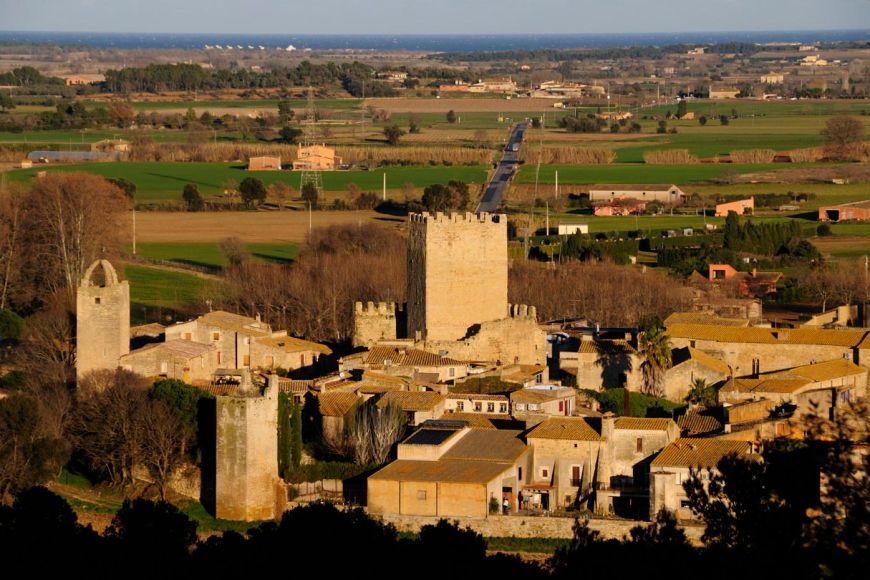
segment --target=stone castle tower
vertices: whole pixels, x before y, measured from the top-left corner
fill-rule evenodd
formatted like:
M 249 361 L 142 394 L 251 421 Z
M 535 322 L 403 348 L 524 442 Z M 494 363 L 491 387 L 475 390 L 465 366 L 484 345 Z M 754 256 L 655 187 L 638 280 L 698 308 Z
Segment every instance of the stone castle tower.
M 271 375 L 262 395 L 258 386 L 252 384 L 249 370 L 244 370 L 240 386 L 236 395 L 216 397 L 216 437 L 215 510 L 217 518 L 241 521 L 255 521 L 273 519 L 283 511 L 286 495 L 279 480 L 278 467 L 278 375 Z
M 409 215 L 407 266 L 407 311 L 408 337 L 431 341 L 454 341 L 464 338 L 471 328 L 484 323 L 503 319 L 508 316 L 508 283 L 507 218 L 499 214 L 461 214 L 423 213 Z
M 77 290 L 76 326 L 77 330 L 76 349 L 76 374 L 78 380 L 89 371 L 104 369 L 113 370 L 118 367 L 120 357 L 130 352 L 130 294 L 128 281 L 119 281 L 117 273 L 108 260 L 97 260 L 87 270 Z

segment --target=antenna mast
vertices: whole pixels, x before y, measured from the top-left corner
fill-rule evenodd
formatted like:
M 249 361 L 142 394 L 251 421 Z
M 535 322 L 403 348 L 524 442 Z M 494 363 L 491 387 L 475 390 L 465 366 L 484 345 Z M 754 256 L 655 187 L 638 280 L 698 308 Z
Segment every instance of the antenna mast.
M 322 177 L 317 163 L 315 159 L 313 148 L 317 143 L 316 113 L 315 109 L 313 88 L 309 86 L 308 90 L 306 120 L 304 121 L 303 138 L 303 146 L 300 154 L 300 158 L 302 169 L 300 180 L 300 192 L 306 185 L 311 184 L 315 187 L 318 195 L 322 192 Z

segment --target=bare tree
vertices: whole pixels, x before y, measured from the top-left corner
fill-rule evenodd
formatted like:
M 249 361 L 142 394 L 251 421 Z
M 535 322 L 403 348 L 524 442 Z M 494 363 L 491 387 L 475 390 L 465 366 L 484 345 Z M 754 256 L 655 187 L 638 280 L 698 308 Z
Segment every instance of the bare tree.
M 166 500 L 166 492 L 173 476 L 183 461 L 185 449 L 190 437 L 188 429 L 164 402 L 157 400 L 150 400 L 145 406 L 140 417 L 142 434 L 142 446 L 141 455 L 142 463 L 153 478 L 161 500 Z
M 23 217 L 22 212 L 22 207 L 25 195 L 21 190 L 11 188 L 0 192 L 0 310 L 7 307 L 10 289 L 19 277 L 21 271 L 18 266 L 21 248 L 22 228 Z
M 50 294 L 63 289 L 73 296 L 85 270 L 95 259 L 116 253 L 121 245 L 123 228 L 119 228 L 120 218 L 128 203 L 120 189 L 101 177 L 85 173 L 49 173 L 37 182 L 30 196 L 26 207 L 28 243 L 28 255 L 32 262 L 31 268 Z
M 296 195 L 295 191 L 287 183 L 278 181 L 268 187 L 268 194 L 275 199 L 279 210 L 285 208 L 286 201 Z
M 250 255 L 244 243 L 238 237 L 231 237 L 220 240 L 219 247 L 222 253 L 231 267 L 239 267 L 250 259 Z
M 66 293 L 60 293 L 48 298 L 45 307 L 28 318 L 25 337 L 17 353 L 18 362 L 27 372 L 28 377 L 36 384 L 52 384 L 67 385 L 71 383 L 75 374 L 74 315 L 72 301 Z
M 386 462 L 393 446 L 400 439 L 404 432 L 407 419 L 405 413 L 398 407 L 392 404 L 381 407 L 371 401 L 358 407 L 351 427 L 349 431 L 349 438 L 354 454 L 354 461 L 359 465 L 373 464 L 380 465 Z
M 820 266 L 810 270 L 804 279 L 804 284 L 810 292 L 819 302 L 821 306 L 821 312 L 826 312 L 828 301 L 832 299 L 835 294 L 835 283 L 831 272 L 826 266 Z

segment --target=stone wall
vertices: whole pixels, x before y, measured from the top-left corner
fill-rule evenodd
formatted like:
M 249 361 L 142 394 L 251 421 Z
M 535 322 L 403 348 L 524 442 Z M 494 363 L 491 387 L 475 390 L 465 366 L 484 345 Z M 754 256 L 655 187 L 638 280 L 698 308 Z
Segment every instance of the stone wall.
M 717 386 L 727 380 L 727 375 L 693 361 L 687 361 L 669 369 L 665 372 L 664 383 L 664 397 L 672 401 L 684 401 L 695 379 L 704 379 L 709 386 Z
M 382 340 L 394 340 L 405 335 L 404 328 L 407 324 L 404 318 L 404 304 L 381 302 L 374 303 L 370 301 L 365 303 L 356 301 L 354 309 L 354 319 L 353 342 L 354 346 L 363 346 L 370 347 Z
M 408 252 L 408 337 L 415 338 L 418 332 L 427 341 L 456 341 L 467 335 L 469 329 L 479 324 L 502 319 L 507 311 L 508 262 L 507 255 L 507 221 L 504 215 L 423 213 L 409 215 Z
M 463 528 L 468 527 L 486 537 L 549 538 L 572 538 L 575 519 L 563 517 L 490 515 L 484 518 L 449 518 Z M 630 529 L 636 526 L 646 526 L 650 523 L 643 521 L 621 520 L 589 519 L 589 528 L 599 532 L 604 539 L 621 539 L 629 534 Z M 379 516 L 384 522 L 394 525 L 401 532 L 418 532 L 422 526 L 438 524 L 439 517 L 386 515 Z M 692 544 L 700 545 L 700 538 L 704 529 L 699 526 L 682 526 Z
M 278 478 L 277 447 L 277 422 L 278 394 L 277 375 L 273 377 L 263 395 L 219 396 L 216 401 L 217 423 L 216 458 L 216 517 L 223 519 L 249 521 L 272 519 L 281 511 L 284 498 L 283 487 Z
M 119 281 L 116 271 L 108 261 L 100 260 L 94 262 L 87 270 L 77 290 L 76 323 L 77 335 L 76 372 L 79 379 L 87 372 L 100 369 L 113 370 L 118 367 L 120 357 L 130 352 L 130 300 L 129 285 L 127 281 Z M 103 280 L 96 278 L 98 268 L 102 268 Z

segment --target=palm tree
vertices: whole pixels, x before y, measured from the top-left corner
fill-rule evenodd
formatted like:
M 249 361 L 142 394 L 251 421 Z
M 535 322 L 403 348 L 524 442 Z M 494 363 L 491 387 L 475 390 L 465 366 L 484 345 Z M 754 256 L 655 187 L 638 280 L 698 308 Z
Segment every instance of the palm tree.
M 663 396 L 663 384 L 665 371 L 670 368 L 672 363 L 670 342 L 660 319 L 654 318 L 642 322 L 639 338 L 638 351 L 643 360 L 641 367 L 644 384 L 644 392 L 649 395 L 659 397 Z
M 697 404 L 709 407 L 715 405 L 716 394 L 712 385 L 708 384 L 706 380 L 702 378 L 696 378 L 692 383 L 688 394 L 686 397 L 686 401 L 692 404 Z

